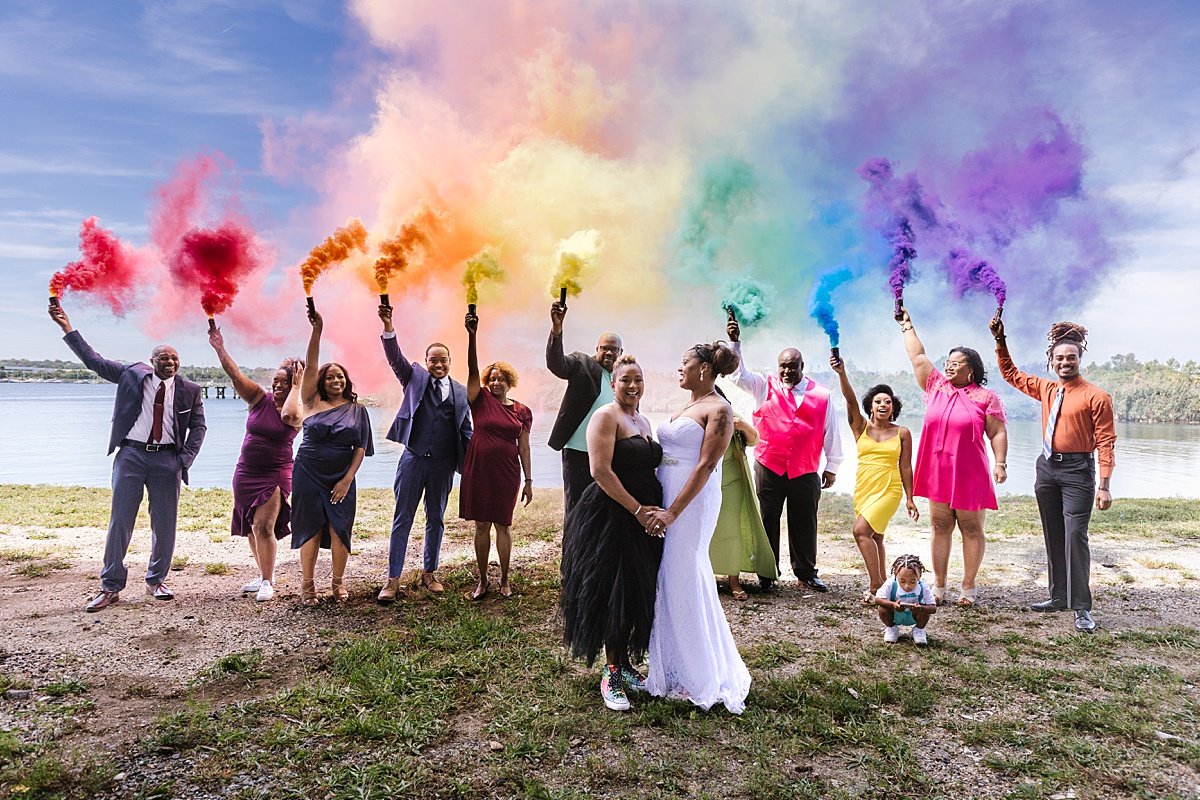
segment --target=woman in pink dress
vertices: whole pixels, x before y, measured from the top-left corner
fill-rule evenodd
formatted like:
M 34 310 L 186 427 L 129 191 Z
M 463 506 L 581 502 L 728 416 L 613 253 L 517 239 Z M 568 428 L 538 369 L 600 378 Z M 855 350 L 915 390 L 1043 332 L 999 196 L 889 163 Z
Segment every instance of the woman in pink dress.
M 509 397 L 508 393 L 517 383 L 517 375 L 512 366 L 504 362 L 495 362 L 480 371 L 477 352 L 478 315 L 468 313 L 465 323 L 468 334 L 468 368 L 467 395 L 473 419 L 474 433 L 465 456 L 460 487 L 460 518 L 475 521 L 474 545 L 479 573 L 478 585 L 468 596 L 473 600 L 481 600 L 489 589 L 488 567 L 491 544 L 490 530 L 494 525 L 500 572 L 499 594 L 504 597 L 510 597 L 509 568 L 511 549 L 511 523 L 518 494 L 527 506 L 532 499 L 531 454 L 529 435 L 533 418 L 529 408 Z
M 929 499 L 932 534 L 932 559 L 935 581 L 933 592 L 939 605 L 946 598 L 947 572 L 953 532 L 956 524 L 962 537 L 964 571 L 957 605 L 974 606 L 977 594 L 976 577 L 986 550 L 984 528 L 986 510 L 998 508 L 993 483 L 1000 484 L 1006 480 L 1007 433 L 1005 413 L 997 394 L 983 387 L 987 380 L 983 362 L 977 351 L 961 346 L 950 350 L 943 374 L 929 359 L 906 310 L 899 320 L 917 383 L 925 391 L 926 411 L 916 459 L 913 494 Z M 984 439 L 989 440 L 995 463 L 990 469 Z
M 237 394 L 249 407 L 245 437 L 232 480 L 234 503 L 231 528 L 232 535 L 246 537 L 261 576 L 242 586 L 242 594 L 254 594 L 257 602 L 271 601 L 274 596 L 276 542 L 290 535 L 288 498 L 292 491 L 293 442 L 299 430 L 300 418 L 284 414 L 283 409 L 289 394 L 299 390 L 294 378 L 295 359 L 285 359 L 273 376 L 269 392 L 245 377 L 226 350 L 220 328 L 215 328 L 209 332 L 209 340 Z

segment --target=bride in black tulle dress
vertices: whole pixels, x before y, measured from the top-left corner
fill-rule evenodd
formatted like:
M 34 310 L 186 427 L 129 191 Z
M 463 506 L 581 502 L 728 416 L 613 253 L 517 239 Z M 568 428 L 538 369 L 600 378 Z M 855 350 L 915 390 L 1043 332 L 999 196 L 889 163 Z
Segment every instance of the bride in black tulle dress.
M 574 657 L 584 658 L 590 667 L 603 646 L 607 661 L 600 687 L 606 706 L 614 710 L 628 710 L 627 691 L 644 691 L 644 680 L 631 663 L 642 660 L 648 647 L 654 612 L 657 573 L 663 550 L 662 538 L 648 534 L 644 526 L 650 522 L 649 511 L 661 506 L 663 493 L 654 471 L 663 457 L 661 448 L 651 437 L 650 423 L 636 411 L 643 391 L 643 373 L 633 356 L 623 356 L 613 368 L 614 402 L 597 410 L 587 428 L 588 453 L 595 483 L 587 488 L 568 516 L 563 536 L 561 609 L 565 642 Z

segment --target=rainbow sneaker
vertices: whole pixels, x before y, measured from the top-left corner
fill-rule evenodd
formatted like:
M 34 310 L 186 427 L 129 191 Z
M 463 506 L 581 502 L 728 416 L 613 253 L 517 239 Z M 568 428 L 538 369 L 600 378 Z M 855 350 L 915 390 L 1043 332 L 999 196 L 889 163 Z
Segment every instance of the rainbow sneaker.
M 635 693 L 645 693 L 648 691 L 646 685 L 645 680 L 641 674 L 634 669 L 626 667 L 621 667 L 620 671 L 622 680 L 625 687 L 628 691 Z
M 630 711 L 631 705 L 624 690 L 621 672 L 615 665 L 606 665 L 600 685 L 602 697 L 607 708 L 614 711 Z

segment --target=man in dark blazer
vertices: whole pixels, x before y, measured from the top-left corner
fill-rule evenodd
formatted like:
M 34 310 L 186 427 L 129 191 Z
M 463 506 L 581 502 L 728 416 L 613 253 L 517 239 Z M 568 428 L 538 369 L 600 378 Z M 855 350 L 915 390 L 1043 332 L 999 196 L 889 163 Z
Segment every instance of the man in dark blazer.
M 444 526 L 444 515 L 455 472 L 461 472 L 472 433 L 472 424 L 465 386 L 449 377 L 450 356 L 448 347 L 440 343 L 431 344 L 426 348 L 424 365 L 406 360 L 398 344 L 392 323 L 392 307 L 380 304 L 379 315 L 383 323 L 382 344 L 389 364 L 404 388 L 403 400 L 386 438 L 405 446 L 398 464 L 394 485 L 395 507 L 390 543 L 388 579 L 377 598 L 384 603 L 396 600 L 415 511 L 423 495 L 426 520 L 422 583 L 430 592 L 441 593 L 445 587 L 436 578 Z
M 159 600 L 172 600 L 174 595 L 164 582 L 174 554 L 180 481 L 187 482 L 187 470 L 197 457 L 206 429 L 200 386 L 177 375 L 180 357 L 171 345 L 155 346 L 149 363 L 126 364 L 101 358 L 72 327 L 66 313 L 59 305 L 51 305 L 49 315 L 64 332 L 67 345 L 83 364 L 101 377 L 117 385 L 108 452 L 117 451 L 113 465 L 111 513 L 101 574 L 101 592 L 85 607 L 88 612 L 98 612 L 118 602 L 128 574 L 124 564 L 144 490 L 148 493 L 151 525 L 151 552 L 146 576 L 147 594 Z
M 563 323 L 567 308 L 556 301 L 551 306 L 551 329 L 546 350 L 546 367 L 556 376 L 568 382 L 548 443 L 552 449 L 561 451 L 565 514 L 569 513 L 586 488 L 593 482 L 586 445 L 586 430 L 592 415 L 597 409 L 613 400 L 612 383 L 612 370 L 623 351 L 620 337 L 613 333 L 603 333 L 599 339 L 593 356 L 578 351 L 564 356 L 563 339 Z

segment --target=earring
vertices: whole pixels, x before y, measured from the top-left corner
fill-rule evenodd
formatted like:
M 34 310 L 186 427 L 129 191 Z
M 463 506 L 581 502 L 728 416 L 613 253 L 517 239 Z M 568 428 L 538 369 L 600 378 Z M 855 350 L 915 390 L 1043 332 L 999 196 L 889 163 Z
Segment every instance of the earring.
M 705 374 L 705 370 L 703 367 L 700 372 L 700 380 L 704 381 Z

